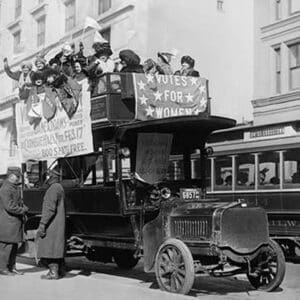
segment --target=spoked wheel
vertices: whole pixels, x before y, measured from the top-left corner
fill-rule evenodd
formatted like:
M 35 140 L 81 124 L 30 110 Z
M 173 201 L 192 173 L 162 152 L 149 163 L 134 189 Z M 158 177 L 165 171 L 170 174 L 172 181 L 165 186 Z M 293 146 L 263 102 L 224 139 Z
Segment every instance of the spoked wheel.
M 162 244 L 159 249 L 156 256 L 155 264 L 155 268 L 156 278 L 160 288 L 162 290 L 174 293 L 187 294 L 193 286 L 195 273 L 194 268 L 193 258 L 189 249 L 182 241 L 175 239 L 169 239 Z
M 251 262 L 252 274 L 247 274 L 248 279 L 252 286 L 257 289 L 267 291 L 269 292 L 275 290 L 282 283 L 285 273 L 285 258 L 282 250 L 280 246 L 274 241 L 270 239 L 269 245 L 266 249 L 262 250 L 260 254 Z
M 114 260 L 117 265 L 120 269 L 129 270 L 135 267 L 137 264 L 139 260 L 139 258 L 134 257 L 134 251 L 126 250 L 115 250 L 113 254 Z

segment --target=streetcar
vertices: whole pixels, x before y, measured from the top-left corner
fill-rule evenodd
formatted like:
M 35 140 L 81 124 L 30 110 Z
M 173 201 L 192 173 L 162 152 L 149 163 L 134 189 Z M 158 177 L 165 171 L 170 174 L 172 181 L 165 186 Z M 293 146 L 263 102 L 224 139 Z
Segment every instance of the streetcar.
M 92 109 L 94 152 L 82 155 L 62 157 L 53 162 L 61 172 L 61 181 L 64 186 L 67 215 L 67 231 L 69 246 L 81 250 L 91 261 L 114 262 L 121 268 L 132 269 L 143 256 L 144 272 L 155 272 L 159 287 L 163 290 L 174 293 L 187 294 L 192 287 L 196 275 L 205 274 L 218 277 L 244 273 L 255 288 L 267 291 L 275 290 L 282 282 L 285 272 L 285 260 L 282 250 L 276 242 L 269 238 L 268 222 L 265 210 L 253 205 L 248 205 L 242 201 L 227 201 L 209 198 L 206 191 L 210 173 L 206 166 L 210 150 L 206 144 L 208 138 L 213 131 L 235 127 L 235 120 L 211 115 L 209 105 L 205 110 L 189 115 L 166 116 L 161 118 L 141 120 L 135 118 L 138 100 L 134 93 L 137 81 L 135 76 L 145 76 L 129 74 L 105 74 L 101 82 L 102 86 L 99 95 L 91 99 Z M 48 167 L 46 161 L 32 162 L 22 164 L 31 184 L 24 185 L 23 195 L 25 204 L 30 208 L 29 217 L 25 226 L 28 236 L 37 228 L 42 208 L 42 199 L 45 192 L 45 174 Z M 181 156 L 181 174 L 177 174 L 173 160 Z M 166 76 L 162 81 L 179 82 L 179 77 Z
M 256 126 L 251 123 L 215 132 L 208 141 L 208 145 L 213 148 L 207 162 L 207 194 L 211 197 L 216 197 L 228 201 L 241 201 L 263 207 L 267 210 L 270 236 L 279 243 L 285 253 L 286 257 L 293 259 L 299 257 L 300 253 L 300 141 L 299 121 Z

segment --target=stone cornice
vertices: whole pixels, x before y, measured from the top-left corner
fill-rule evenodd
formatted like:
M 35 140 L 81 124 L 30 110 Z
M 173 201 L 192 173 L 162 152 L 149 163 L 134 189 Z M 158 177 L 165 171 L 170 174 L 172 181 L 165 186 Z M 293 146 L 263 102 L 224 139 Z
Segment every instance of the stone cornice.
M 43 2 L 39 4 L 33 8 L 30 12 L 31 15 L 36 19 L 37 19 L 45 15 L 46 15 L 47 11 L 48 4 L 46 3 L 48 2 Z
M 4 97 L 0 99 L 0 109 L 6 108 L 7 106 L 8 105 L 13 104 L 19 101 L 19 98 L 17 94 L 11 94 L 11 95 Z
M 19 18 L 9 23 L 6 27 L 12 34 L 21 30 L 21 19 Z
M 292 15 L 285 19 L 279 20 L 275 22 L 262 27 L 261 28 L 261 32 L 262 34 L 278 29 L 280 29 L 286 26 L 297 22 L 300 21 L 300 13 L 299 13 Z
M 272 105 L 280 104 L 293 101 L 300 100 L 300 90 L 294 92 L 278 95 L 271 97 L 267 98 L 257 99 L 251 101 L 253 106 L 253 108 L 262 107 Z
M 284 19 L 268 25 L 261 28 L 261 39 L 264 40 L 269 40 L 273 39 L 277 37 L 284 36 L 287 34 L 294 32 L 299 32 L 300 30 L 300 13 L 296 13 L 298 14 L 293 15 L 288 18 Z

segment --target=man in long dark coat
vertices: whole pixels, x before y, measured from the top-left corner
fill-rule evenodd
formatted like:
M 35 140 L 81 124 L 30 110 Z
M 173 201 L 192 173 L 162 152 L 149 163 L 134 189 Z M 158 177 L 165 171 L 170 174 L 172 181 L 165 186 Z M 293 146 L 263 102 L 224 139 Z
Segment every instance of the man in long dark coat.
M 56 170 L 49 171 L 48 188 L 45 194 L 43 202 L 42 215 L 37 233 L 38 243 L 38 247 L 37 256 L 47 263 L 49 271 L 46 275 L 42 275 L 41 279 L 58 279 L 63 276 L 62 268 L 64 267 L 65 245 L 65 215 L 64 192 L 63 186 L 60 183 L 60 173 Z
M 21 170 L 17 167 L 9 167 L 7 174 L 7 178 L 0 189 L 0 274 L 9 276 L 14 275 L 22 275 L 23 273 L 16 270 L 16 257 L 19 242 L 22 242 L 23 236 L 22 224 L 24 216 L 28 209 L 23 203 L 18 185 L 21 177 Z

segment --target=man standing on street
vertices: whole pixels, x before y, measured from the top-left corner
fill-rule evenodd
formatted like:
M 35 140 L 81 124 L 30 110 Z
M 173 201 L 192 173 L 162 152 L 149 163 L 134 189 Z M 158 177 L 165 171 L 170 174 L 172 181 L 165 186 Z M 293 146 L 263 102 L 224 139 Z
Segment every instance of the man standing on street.
M 46 275 L 41 276 L 42 279 L 56 280 L 64 276 L 63 267 L 64 269 L 65 241 L 65 215 L 64 192 L 63 186 L 60 183 L 60 172 L 55 169 L 49 171 L 49 177 L 47 181 L 48 186 L 49 186 L 45 194 L 43 202 L 42 215 L 37 233 L 38 247 L 37 256 L 42 259 L 48 265 L 49 271 Z
M 16 260 L 18 245 L 23 239 L 23 227 L 22 225 L 24 216 L 28 209 L 23 203 L 18 185 L 20 183 L 21 175 L 21 169 L 17 167 L 9 167 L 7 173 L 7 178 L 0 189 L 0 275 L 5 275 L 9 276 L 16 275 L 22 275 L 23 273 L 16 270 Z

